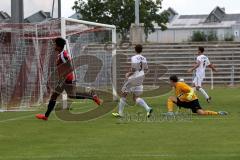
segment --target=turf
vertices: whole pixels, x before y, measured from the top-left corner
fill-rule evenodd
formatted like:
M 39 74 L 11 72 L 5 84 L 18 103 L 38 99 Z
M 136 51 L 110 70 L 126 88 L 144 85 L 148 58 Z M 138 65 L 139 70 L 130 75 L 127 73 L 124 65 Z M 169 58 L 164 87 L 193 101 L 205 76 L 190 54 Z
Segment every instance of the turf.
M 35 112 L 8 112 L 0 113 L 0 160 L 7 160 L 65 160 L 145 160 L 216 160 L 240 160 L 240 110 L 239 105 L 240 99 L 239 88 L 217 88 L 209 91 L 213 98 L 212 104 L 208 104 L 201 98 L 201 104 L 205 109 L 214 110 L 225 110 L 231 113 L 227 116 L 201 116 L 189 115 L 187 111 L 181 114 L 185 116 L 181 119 L 153 119 L 149 121 L 132 119 L 115 119 L 110 113 L 98 119 L 86 122 L 68 122 L 59 120 L 53 114 L 48 121 L 41 121 L 34 118 Z M 163 96 L 152 98 L 147 98 L 146 101 L 154 108 L 155 112 L 154 116 L 161 115 L 160 113 L 167 111 L 164 106 L 168 95 Z M 90 101 L 82 103 L 76 103 L 73 112 L 82 112 L 91 109 Z M 142 115 L 145 113 L 141 107 L 126 107 L 126 112 L 130 115 Z

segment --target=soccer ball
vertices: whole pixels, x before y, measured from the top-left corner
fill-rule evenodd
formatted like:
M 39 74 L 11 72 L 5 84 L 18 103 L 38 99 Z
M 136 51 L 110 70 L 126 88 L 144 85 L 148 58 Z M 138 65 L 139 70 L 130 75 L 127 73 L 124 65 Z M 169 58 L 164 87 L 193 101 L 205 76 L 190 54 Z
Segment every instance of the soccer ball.
M 184 82 L 184 79 L 182 78 L 178 81 L 180 82 Z

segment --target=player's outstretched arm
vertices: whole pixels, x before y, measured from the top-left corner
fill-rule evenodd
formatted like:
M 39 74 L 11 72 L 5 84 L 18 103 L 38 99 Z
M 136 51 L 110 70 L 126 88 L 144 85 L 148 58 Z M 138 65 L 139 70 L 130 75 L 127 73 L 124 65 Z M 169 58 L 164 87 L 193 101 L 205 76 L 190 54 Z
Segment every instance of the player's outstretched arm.
M 146 76 L 150 71 L 147 65 L 145 68 L 144 66 L 144 72 Z
M 128 78 L 133 75 L 136 70 L 134 68 L 130 68 L 128 73 L 125 74 L 125 78 Z
M 200 66 L 200 61 L 198 61 L 194 66 L 187 71 L 188 73 L 192 73 L 194 70 Z
M 214 72 L 218 72 L 217 71 L 216 67 L 212 64 L 208 65 L 209 69 L 210 67 Z
M 129 72 L 125 74 L 125 78 L 127 79 L 128 78 L 132 75 L 133 75 L 133 72 Z
M 186 96 L 187 100 L 191 101 L 193 97 L 194 93 L 194 89 L 190 87 L 186 84 L 181 84 L 181 91 L 186 94 L 187 94 L 187 98 Z

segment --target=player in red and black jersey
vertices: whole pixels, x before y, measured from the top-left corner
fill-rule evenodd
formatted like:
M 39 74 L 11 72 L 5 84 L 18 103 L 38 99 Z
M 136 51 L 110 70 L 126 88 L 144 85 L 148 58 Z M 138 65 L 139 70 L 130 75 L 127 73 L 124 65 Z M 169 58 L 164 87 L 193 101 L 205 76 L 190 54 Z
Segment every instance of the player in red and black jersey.
M 57 56 L 56 62 L 57 64 L 57 69 L 59 77 L 59 82 L 52 94 L 48 105 L 48 108 L 45 114 L 38 114 L 37 113 L 36 118 L 40 119 L 47 120 L 50 114 L 54 108 L 56 103 L 57 97 L 65 90 L 69 98 L 78 99 L 90 99 L 92 100 L 100 106 L 101 102 L 99 98 L 94 92 L 90 93 L 76 93 L 76 84 L 74 70 L 71 61 L 71 57 L 68 52 L 64 50 L 64 46 L 66 45 L 66 41 L 62 38 L 56 38 L 55 41 L 55 49 Z

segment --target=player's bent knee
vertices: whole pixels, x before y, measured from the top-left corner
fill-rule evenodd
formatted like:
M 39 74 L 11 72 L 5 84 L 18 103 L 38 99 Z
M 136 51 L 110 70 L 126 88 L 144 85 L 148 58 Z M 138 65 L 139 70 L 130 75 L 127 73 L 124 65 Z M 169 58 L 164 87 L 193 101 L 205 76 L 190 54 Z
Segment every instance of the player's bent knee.
M 140 103 L 142 99 L 140 97 L 136 97 L 135 100 L 135 101 L 138 105 Z
M 58 93 L 54 93 L 52 94 L 50 99 L 54 101 L 56 101 L 59 95 Z
M 171 96 L 168 98 L 168 101 L 176 102 L 177 101 L 175 97 Z
M 198 109 L 197 112 L 198 115 L 205 115 L 205 111 L 201 109 Z
M 135 101 L 136 102 L 138 98 L 141 98 L 138 96 L 134 95 L 133 97 L 133 101 Z

